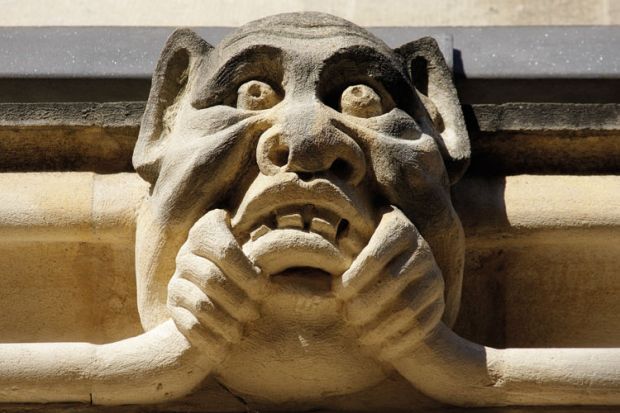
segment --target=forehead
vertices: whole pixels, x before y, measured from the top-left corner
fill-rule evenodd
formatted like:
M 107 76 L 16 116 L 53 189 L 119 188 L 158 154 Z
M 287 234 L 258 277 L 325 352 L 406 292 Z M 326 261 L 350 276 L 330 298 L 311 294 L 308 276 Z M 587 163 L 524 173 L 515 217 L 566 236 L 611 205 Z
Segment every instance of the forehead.
M 312 60 L 318 62 L 327 60 L 333 55 L 348 49 L 354 50 L 372 50 L 397 65 L 397 59 L 393 51 L 387 45 L 367 31 L 357 27 L 290 27 L 276 28 L 270 30 L 242 31 L 223 40 L 216 49 L 216 55 L 219 64 L 224 64 L 234 57 L 249 50 L 253 50 L 258 46 L 266 46 L 280 51 L 285 55 L 308 61 Z

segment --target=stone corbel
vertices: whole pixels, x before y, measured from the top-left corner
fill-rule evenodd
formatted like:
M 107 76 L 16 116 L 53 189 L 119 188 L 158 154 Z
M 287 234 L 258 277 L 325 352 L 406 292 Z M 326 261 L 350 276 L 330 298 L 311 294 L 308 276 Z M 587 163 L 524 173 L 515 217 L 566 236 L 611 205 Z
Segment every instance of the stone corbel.
M 457 96 L 445 64 L 433 40 L 423 39 L 393 51 L 359 27 L 331 16 L 310 13 L 277 16 L 250 24 L 231 36 L 232 53 L 223 46 L 211 57 L 212 48 L 190 30 L 180 30 L 170 39 L 156 72 L 134 159 L 138 173 L 153 186 L 139 214 L 137 246 L 148 252 L 137 259 L 139 311 L 146 331 L 141 335 L 111 344 L 65 343 L 0 343 L 0 403 L 82 402 L 103 405 L 158 403 L 180 398 L 196 389 L 210 373 L 246 385 L 247 360 L 271 374 L 265 353 L 273 344 L 270 327 L 280 328 L 283 307 L 311 317 L 317 332 L 340 328 L 312 349 L 295 342 L 279 377 L 290 377 L 301 358 L 313 375 L 307 387 L 320 395 L 306 398 L 305 387 L 294 388 L 296 395 L 278 394 L 287 383 L 275 379 L 263 400 L 315 400 L 334 384 L 312 365 L 352 358 L 333 369 L 344 384 L 340 394 L 353 394 L 348 378 L 342 379 L 343 366 L 366 370 L 369 364 L 382 374 L 364 376 L 357 384 L 383 379 L 383 367 L 390 366 L 426 395 L 445 404 L 467 406 L 560 405 L 620 405 L 620 348 L 496 349 L 467 341 L 450 330 L 458 309 L 464 252 L 462 227 L 452 207 L 449 186 L 461 177 L 469 161 L 469 144 Z M 237 353 L 232 374 L 223 363 L 233 357 L 219 355 L 242 343 L 240 330 L 230 314 L 207 312 L 215 307 L 204 290 L 216 286 L 243 297 L 240 302 L 263 299 L 265 289 L 252 288 L 287 270 L 298 271 L 313 264 L 334 283 L 326 296 L 292 293 L 270 308 L 272 318 L 256 329 L 255 319 L 239 321 L 254 329 L 251 344 Z M 357 323 L 348 300 L 362 295 L 365 286 L 377 287 L 365 304 L 387 295 L 383 286 L 406 279 L 391 291 L 397 298 L 372 310 L 387 317 Z M 86 196 L 81 217 L 70 224 L 60 219 L 57 226 L 74 225 L 90 237 L 98 226 L 105 236 L 111 216 Z M 288 195 L 287 222 L 274 222 L 263 250 L 252 243 L 268 232 L 250 232 L 284 194 Z M 339 222 L 311 215 L 316 232 L 299 210 L 308 206 Z M 324 250 L 351 260 L 332 271 Z M 45 214 L 38 210 L 30 217 L 41 218 L 38 236 L 49 236 Z M 353 229 L 336 242 L 335 233 L 343 220 Z M 405 314 L 404 328 L 381 335 L 398 323 L 390 316 Z M 355 73 L 345 84 L 330 84 L 341 73 Z M 245 189 L 227 202 L 220 202 L 230 188 Z M 249 157 L 253 161 L 249 183 L 242 174 Z M 19 214 L 0 214 L 9 227 Z M 384 191 L 381 198 L 368 195 L 372 189 Z M 350 333 L 351 343 L 342 341 L 340 332 Z M 248 269 L 266 277 L 245 277 Z M 272 287 L 270 300 L 282 291 Z M 357 302 L 358 315 L 368 309 Z M 294 81 L 282 81 L 285 70 Z M 402 265 L 394 272 L 388 263 Z M 297 257 L 301 245 L 307 255 Z M 363 359 L 362 367 L 349 362 Z M 365 210 L 350 199 L 365 203 Z M 415 73 L 403 73 L 406 65 Z

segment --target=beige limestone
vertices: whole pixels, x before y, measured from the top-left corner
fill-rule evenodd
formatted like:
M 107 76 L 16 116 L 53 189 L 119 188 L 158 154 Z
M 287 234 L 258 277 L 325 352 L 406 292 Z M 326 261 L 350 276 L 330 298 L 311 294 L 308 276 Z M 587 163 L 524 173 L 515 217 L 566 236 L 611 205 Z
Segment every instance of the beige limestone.
M 62 173 L 31 174 L 15 173 L 2 173 L 0 177 L 0 185 L 3 189 L 0 211 L 0 230 L 4 238 L 16 243 L 32 241 L 54 241 L 121 242 L 134 239 L 135 218 L 141 198 L 146 196 L 147 185 L 137 180 L 133 174 L 105 175 L 89 173 L 66 174 Z M 118 197 L 118 187 L 123 187 L 123 197 Z
M 474 341 L 503 346 L 525 347 L 615 347 L 620 343 L 620 328 L 616 257 L 620 246 L 620 179 L 615 176 L 507 176 L 501 184 L 492 178 L 466 178 L 453 188 L 453 201 L 465 228 L 466 238 L 465 284 L 458 331 Z M 54 341 L 84 341 L 104 343 L 135 335 L 141 330 L 136 312 L 133 242 L 135 212 L 148 189 L 135 174 L 94 176 L 88 173 L 14 173 L 2 175 L 1 200 L 6 204 L 11 203 L 10 215 L 1 217 L 0 247 L 1 289 L 6 292 L 0 302 L 2 342 Z M 117 224 L 106 237 L 95 237 L 88 231 L 74 231 L 75 226 L 63 224 L 77 218 L 70 208 L 56 209 L 43 232 L 38 225 L 24 225 L 23 215 L 34 216 L 32 204 L 17 202 L 14 182 L 23 182 L 20 199 L 52 199 L 66 191 L 76 194 L 86 190 L 101 193 L 103 178 L 108 182 L 106 196 L 97 197 L 91 207 L 103 210 L 96 200 L 105 199 L 117 206 L 106 219 Z M 88 213 L 81 227 L 101 228 L 101 214 Z M 42 202 L 36 202 L 41 217 L 49 213 Z M 501 287 L 501 296 L 494 288 L 495 283 Z M 499 321 L 494 317 L 506 312 Z M 41 285 L 39 278 L 50 281 Z
M 463 175 L 469 159 L 469 142 L 451 76 L 433 39 L 424 38 L 392 51 L 368 32 L 333 16 L 311 13 L 275 16 L 243 26 L 214 49 L 190 30 L 179 30 L 169 39 L 157 68 L 133 159 L 137 172 L 150 186 L 148 195 L 140 202 L 145 186 L 129 176 L 109 177 L 77 173 L 66 178 L 77 186 L 75 214 L 47 192 L 24 191 L 8 196 L 14 207 L 0 211 L 3 225 L 26 238 L 31 233 L 48 242 L 54 230 L 106 244 L 114 243 L 113 229 L 132 227 L 131 213 L 137 213 L 135 246 L 137 305 L 144 333 L 110 344 L 62 343 L 0 344 L 0 402 L 90 401 L 96 404 L 152 403 L 176 399 L 194 391 L 208 375 L 238 397 L 272 408 L 321 408 L 326 397 L 350 396 L 381 385 L 398 372 L 416 390 L 440 403 L 464 406 L 544 405 L 620 405 L 620 348 L 498 349 L 468 341 L 452 331 L 460 305 L 465 246 L 463 229 L 451 202 L 451 188 Z M 505 209 L 506 228 L 527 229 L 562 227 L 552 210 L 533 221 L 527 205 L 506 197 L 517 210 Z M 565 206 L 560 216 L 577 227 L 601 220 L 601 230 L 617 223 L 615 208 L 603 209 L 603 215 L 576 216 Z M 118 179 L 134 193 L 121 204 L 115 204 L 114 184 Z M 564 203 L 574 194 L 560 189 L 552 197 L 540 192 L 535 197 Z M 522 177 L 514 181 L 526 188 L 539 178 Z M 429 405 L 421 398 L 405 407 L 416 409 Z M 31 184 L 55 175 L 23 177 Z M 423 73 L 410 74 L 413 66 L 427 68 Z M 57 192 L 69 198 L 65 187 Z
M 493 190 L 486 179 L 466 179 L 457 184 L 454 194 L 459 214 L 465 223 L 468 245 L 468 267 L 464 278 L 476 281 L 476 287 L 465 285 L 462 318 L 478 325 L 490 324 L 498 307 L 490 307 L 491 312 L 469 315 L 470 311 L 483 305 L 480 293 L 470 296 L 477 288 L 483 290 L 504 279 L 507 296 L 508 325 L 494 324 L 491 330 L 506 329 L 506 345 L 518 347 L 612 347 L 620 344 L 616 260 L 620 243 L 617 212 L 620 206 L 620 190 L 614 190 L 620 183 L 618 177 L 542 176 L 517 176 L 506 178 L 504 196 L 510 224 L 490 219 L 504 209 L 492 203 L 479 204 Z M 131 324 L 127 318 L 136 310 L 132 295 L 133 275 L 130 262 L 109 268 L 109 257 L 102 260 L 106 266 L 98 277 L 112 277 L 119 291 L 126 291 L 128 296 L 119 309 L 120 316 L 106 329 L 112 333 L 101 339 L 99 328 L 88 316 L 97 305 L 87 299 L 80 310 L 78 298 L 86 296 L 92 281 L 81 281 L 84 272 L 97 269 L 71 261 L 59 266 L 67 257 L 67 249 L 81 244 L 61 244 L 51 267 L 59 270 L 49 273 L 50 251 L 56 248 L 50 241 L 56 237 L 66 240 L 66 227 L 49 225 L 54 235 L 40 232 L 34 226 L 32 235 L 24 237 L 35 244 L 23 243 L 22 249 L 11 255 L 3 254 L 2 289 L 14 288 L 15 293 L 7 293 L 2 300 L 3 341 L 112 341 L 136 334 L 139 329 L 134 318 L 133 330 L 118 332 L 119 322 Z M 84 173 L 42 174 L 14 174 L 6 183 L 29 179 L 32 196 L 51 197 L 61 188 L 77 191 L 93 189 L 90 179 L 83 179 L 85 186 L 70 186 L 76 175 L 92 175 Z M 144 195 L 135 191 L 133 200 L 122 195 L 135 185 L 144 189 L 135 175 L 120 174 L 106 177 L 111 180 L 109 196 L 113 203 L 126 205 L 126 211 L 117 210 L 121 217 L 130 216 Z M 119 250 L 132 248 L 132 226 L 121 225 L 117 229 Z M 535 205 L 543 195 L 545 210 L 553 211 L 553 225 L 536 211 Z M 83 238 L 74 240 L 92 248 L 101 242 L 81 231 Z M 82 247 L 77 253 L 99 256 L 103 250 L 86 250 Z M 37 277 L 47 277 L 50 283 L 38 288 Z M 3 237 L 3 245 L 12 248 L 11 237 Z M 583 274 L 594 273 L 584 286 Z M 69 275 L 73 277 L 64 284 L 56 282 Z M 28 267 L 29 262 L 40 263 L 42 268 Z M 110 314 L 108 309 L 99 307 L 97 313 Z M 40 301 L 44 297 L 53 301 L 47 306 Z M 56 222 L 65 222 L 69 217 L 58 216 Z M 9 187 L 3 187 L 0 191 L 6 198 Z M 96 222 L 87 221 L 85 226 L 99 226 Z M 71 303 L 71 307 L 59 306 L 55 303 Z M 19 212 L 20 204 L 16 202 L 13 209 Z M 470 330 L 465 333 L 470 337 L 476 333 Z M 103 305 L 108 298 L 105 294 L 101 299 Z M 28 333 L 29 329 L 37 332 L 37 336 Z M 30 291 L 25 298 L 22 291 Z M 33 274 L 25 279 L 22 274 Z M 68 208 L 63 213 L 72 214 Z M 91 219 L 98 215 L 88 214 Z
M 177 0 L 173 1 L 153 0 L 136 0 L 129 2 L 110 0 L 89 1 L 85 0 L 56 0 L 52 6 L 45 0 L 4 0 L 2 4 L 3 12 L 0 16 L 0 26 L 27 26 L 31 25 L 68 26 L 100 25 L 107 26 L 237 26 L 270 14 L 299 11 L 320 11 L 340 16 L 363 26 L 484 26 L 507 25 L 595 25 L 620 24 L 617 0 L 429 0 L 393 0 L 387 4 L 370 0 L 352 0 L 335 2 L 326 0 L 223 0 Z

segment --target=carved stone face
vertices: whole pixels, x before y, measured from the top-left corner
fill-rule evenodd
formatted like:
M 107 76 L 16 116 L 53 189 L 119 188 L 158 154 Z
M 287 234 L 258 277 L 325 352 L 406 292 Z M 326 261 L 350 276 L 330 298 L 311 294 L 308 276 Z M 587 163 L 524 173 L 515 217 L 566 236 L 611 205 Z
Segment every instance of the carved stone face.
M 371 238 L 382 216 L 393 205 L 402 211 L 429 244 L 446 283 L 444 321 L 453 322 L 458 308 L 463 255 L 463 232 L 450 202 L 449 183 L 457 179 L 468 153 L 467 139 L 452 85 L 443 66 L 432 73 L 431 69 L 444 62 L 428 41 L 394 51 L 363 29 L 331 16 L 310 13 L 276 16 L 245 25 L 213 49 L 189 31 L 177 32 L 167 45 L 157 70 L 134 161 L 138 172 L 152 184 L 150 197 L 139 217 L 136 256 L 140 314 L 145 328 L 151 328 L 169 317 L 165 308 L 167 283 L 175 270 L 175 258 L 194 224 L 211 209 L 228 210 L 233 233 L 244 252 L 269 281 L 260 319 L 245 327 L 246 338 L 234 349 L 219 371 L 220 380 L 239 391 L 274 399 L 280 391 L 308 398 L 324 396 L 326 391 L 353 393 L 384 378 L 382 366 L 362 352 L 354 339 L 355 332 L 343 322 L 339 302 L 331 290 Z M 424 90 L 415 91 L 410 66 L 422 67 L 423 73 L 413 73 L 416 79 L 424 78 Z M 294 380 L 295 371 L 304 371 L 304 377 L 323 376 L 322 384 Z M 249 368 L 254 376 L 243 375 Z M 418 64 L 422 58 L 427 68 Z

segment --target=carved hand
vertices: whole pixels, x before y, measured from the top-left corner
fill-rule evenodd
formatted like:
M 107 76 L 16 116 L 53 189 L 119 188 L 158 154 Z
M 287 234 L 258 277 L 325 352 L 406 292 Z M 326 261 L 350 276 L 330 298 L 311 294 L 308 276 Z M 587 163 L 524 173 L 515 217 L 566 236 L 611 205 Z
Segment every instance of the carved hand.
M 385 361 L 395 360 L 415 347 L 439 324 L 444 310 L 444 302 L 443 298 L 444 286 L 443 279 L 429 246 L 412 222 L 394 206 L 392 210 L 384 214 L 375 232 L 369 242 L 342 277 L 341 284 L 336 287 L 336 293 L 344 301 L 345 316 L 349 323 L 359 331 L 359 339 L 362 344 L 371 348 L 373 354 Z
M 195 346 L 203 347 L 215 364 L 221 361 L 230 345 L 241 340 L 243 323 L 259 318 L 258 300 L 262 289 L 262 281 L 257 270 L 243 253 L 231 231 L 229 214 L 223 210 L 212 210 L 196 222 L 190 231 L 187 240 L 178 253 L 176 261 L 176 270 L 168 286 L 168 308 L 177 326 Z

